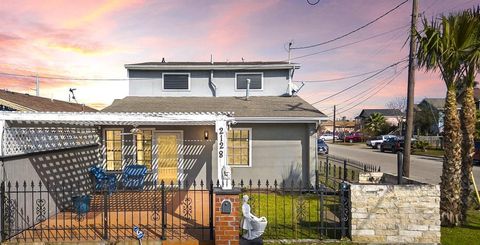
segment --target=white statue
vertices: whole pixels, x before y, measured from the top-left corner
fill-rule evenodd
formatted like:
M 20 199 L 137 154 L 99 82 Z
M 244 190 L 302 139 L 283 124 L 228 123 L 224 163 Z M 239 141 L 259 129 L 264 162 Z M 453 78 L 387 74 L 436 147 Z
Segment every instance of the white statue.
M 244 195 L 243 198 L 242 212 L 243 216 L 242 223 L 242 228 L 247 231 L 246 232 L 242 237 L 248 240 L 252 240 L 255 239 L 259 237 L 264 233 L 267 223 L 267 221 L 265 217 L 261 217 L 259 218 L 252 214 L 251 211 L 250 205 L 248 203 L 249 198 L 248 195 Z
M 231 182 L 232 177 L 231 176 L 231 167 L 227 165 L 224 165 L 222 168 L 222 189 L 232 189 Z

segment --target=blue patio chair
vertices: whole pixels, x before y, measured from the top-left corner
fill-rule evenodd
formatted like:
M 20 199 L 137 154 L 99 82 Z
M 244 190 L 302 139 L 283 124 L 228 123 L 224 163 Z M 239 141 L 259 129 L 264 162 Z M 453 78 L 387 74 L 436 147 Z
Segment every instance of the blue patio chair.
M 90 208 L 91 197 L 88 195 L 84 195 L 80 196 L 76 196 L 72 197 L 72 200 L 75 211 L 76 212 L 78 216 L 82 216 L 89 212 Z
M 144 185 L 146 173 L 147 173 L 147 169 L 146 166 L 142 165 L 129 165 L 124 168 L 122 175 L 122 181 L 123 185 L 125 188 L 134 189 L 142 189 Z
M 107 189 L 109 193 L 113 193 L 116 189 L 116 179 L 114 174 L 107 174 L 103 168 L 97 167 L 95 166 L 90 168 L 90 173 L 94 176 L 95 180 L 95 190 L 97 191 L 101 191 Z

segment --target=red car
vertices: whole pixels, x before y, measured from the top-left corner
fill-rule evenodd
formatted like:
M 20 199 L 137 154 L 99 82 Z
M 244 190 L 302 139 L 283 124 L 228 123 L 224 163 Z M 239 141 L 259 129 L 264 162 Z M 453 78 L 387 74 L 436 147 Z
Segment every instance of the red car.
M 344 141 L 352 143 L 355 142 L 361 142 L 363 137 L 361 133 L 356 132 L 354 133 L 353 133 L 344 137 Z

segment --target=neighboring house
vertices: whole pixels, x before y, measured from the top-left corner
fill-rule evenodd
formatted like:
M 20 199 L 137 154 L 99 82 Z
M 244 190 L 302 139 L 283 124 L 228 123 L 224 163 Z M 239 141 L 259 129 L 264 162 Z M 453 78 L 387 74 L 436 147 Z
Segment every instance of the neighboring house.
M 355 123 L 354 121 L 342 120 L 337 120 L 335 123 L 336 132 L 340 132 L 349 133 L 353 132 L 355 129 Z M 321 122 L 321 126 L 320 128 L 322 132 L 326 132 L 331 133 L 333 132 L 333 122 L 332 120 L 328 120 L 328 121 Z
M 234 62 L 208 63 L 198 62 L 178 63 L 167 62 L 163 63 L 146 63 L 126 65 L 130 79 L 129 83 L 130 95 L 122 99 L 115 100 L 112 104 L 100 112 L 0 112 L 0 128 L 2 143 L 0 147 L 1 158 L 4 165 L 3 178 L 9 180 L 28 180 L 55 183 L 73 188 L 83 189 L 90 184 L 88 169 L 95 164 L 120 177 L 125 166 L 133 164 L 145 165 L 148 169 L 147 181 L 158 181 L 191 183 L 195 180 L 214 181 L 221 179 L 225 164 L 231 167 L 232 180 L 238 181 L 260 180 L 294 181 L 302 180 L 307 186 L 314 172 L 317 156 L 316 148 L 317 130 L 320 120 L 327 119 L 325 115 L 299 97 L 290 95 L 293 70 L 298 69 L 300 65 L 283 62 Z M 245 97 L 248 79 L 250 83 L 249 98 Z
M 403 116 L 403 113 L 398 109 L 363 109 L 360 114 L 356 117 L 355 116 L 356 130 L 363 130 L 364 127 L 367 119 L 374 113 L 378 113 L 383 115 L 387 123 L 392 126 L 398 126 L 402 120 Z
M 25 94 L 4 90 L 0 90 L 0 111 L 39 111 L 62 112 L 93 112 L 97 110 L 82 104 L 71 103 L 63 101 Z
M 426 108 L 431 112 L 436 123 L 437 124 L 432 127 L 432 131 L 438 131 L 438 134 L 439 133 L 443 132 L 444 124 L 444 118 L 445 102 L 445 98 L 424 98 L 417 106 L 420 108 Z M 457 110 L 461 110 L 461 104 L 457 104 Z M 476 97 L 475 100 L 476 104 L 478 104 L 478 100 Z M 478 93 L 477 91 L 476 94 Z

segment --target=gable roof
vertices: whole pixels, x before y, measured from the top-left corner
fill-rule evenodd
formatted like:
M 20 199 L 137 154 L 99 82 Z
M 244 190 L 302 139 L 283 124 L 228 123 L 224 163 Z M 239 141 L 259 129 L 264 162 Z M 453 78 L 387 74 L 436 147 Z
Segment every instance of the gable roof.
M 418 104 L 424 103 L 426 103 L 425 102 L 429 104 L 436 109 L 443 110 L 445 105 L 445 98 L 425 98 Z
M 103 109 L 104 112 L 221 112 L 233 112 L 235 117 L 311 117 L 313 118 L 326 117 L 323 113 L 299 97 L 263 96 L 251 96 L 247 102 L 244 97 L 147 97 L 129 96 L 122 99 L 117 99 L 109 106 Z
M 300 64 L 296 63 L 291 63 L 284 61 L 253 61 L 249 62 L 148 62 L 129 64 L 125 64 L 125 68 L 129 70 L 255 70 L 290 69 L 296 69 L 300 68 Z
M 87 106 L 80 104 L 73 103 L 36 96 L 9 91 L 4 90 L 0 90 L 0 104 L 14 109 L 19 111 L 23 111 L 62 112 L 93 112 L 97 110 Z
M 382 114 L 382 115 L 386 117 L 395 116 L 401 116 L 404 114 L 398 109 L 363 109 L 360 114 L 355 118 L 368 118 L 371 114 L 376 113 Z

